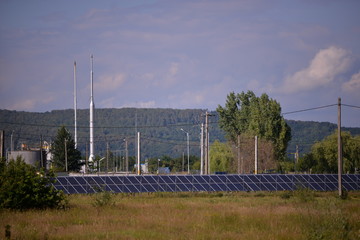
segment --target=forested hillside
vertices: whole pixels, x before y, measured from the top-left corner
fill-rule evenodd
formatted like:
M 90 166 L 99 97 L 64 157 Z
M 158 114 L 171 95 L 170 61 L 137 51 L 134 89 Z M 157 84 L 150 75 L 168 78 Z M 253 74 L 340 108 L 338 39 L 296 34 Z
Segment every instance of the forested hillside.
M 182 110 L 168 109 L 145 109 L 124 108 L 120 109 L 96 109 L 95 114 L 95 127 L 94 131 L 95 139 L 95 153 L 99 155 L 104 155 L 108 144 L 110 151 L 119 154 L 125 149 L 124 139 L 128 140 L 129 156 L 135 155 L 135 140 L 136 132 L 141 132 L 141 151 L 143 157 L 156 157 L 166 155 L 177 157 L 181 156 L 186 150 L 186 135 L 181 129 L 189 133 L 190 137 L 190 155 L 200 155 L 200 126 L 204 119 L 205 110 L 195 109 Z M 41 135 L 44 140 L 49 142 L 54 139 L 58 128 L 63 125 L 67 128 L 74 138 L 74 111 L 70 109 L 68 110 L 55 110 L 50 112 L 40 113 L 10 111 L 6 110 L 0 110 L 0 129 L 5 130 L 6 142 L 6 148 L 10 149 L 10 140 L 12 132 L 15 149 L 19 149 L 23 142 L 33 147 L 39 146 Z M 78 148 L 84 156 L 87 155 L 88 144 L 89 140 L 89 109 L 85 110 L 78 110 L 77 114 L 78 138 Z M 210 117 L 210 130 L 211 138 L 225 141 L 224 135 L 214 122 L 218 122 L 216 117 Z
M 195 109 L 180 110 L 176 109 L 145 109 L 123 108 L 121 109 L 95 109 L 95 153 L 104 157 L 108 145 L 111 152 L 120 155 L 125 148 L 124 139 L 127 139 L 129 146 L 129 156 L 135 155 L 135 138 L 136 132 L 141 132 L 141 147 L 142 157 L 159 157 L 165 155 L 176 157 L 182 156 L 184 151 L 186 155 L 186 135 L 181 129 L 190 133 L 190 154 L 200 156 L 200 127 L 204 120 L 205 110 Z M 26 144 L 30 147 L 39 147 L 41 138 L 49 143 L 55 138 L 58 128 L 63 125 L 67 128 L 74 138 L 74 112 L 71 108 L 67 110 L 56 110 L 49 112 L 41 113 L 0 110 L 0 130 L 5 130 L 5 149 L 10 150 L 10 140 L 12 134 L 15 150 L 20 149 L 22 144 Z M 313 144 L 334 132 L 337 124 L 286 120 L 292 130 L 292 139 L 288 148 L 288 153 L 294 153 L 298 144 L 300 153 L 308 152 Z M 78 149 L 82 152 L 83 156 L 87 155 L 89 136 L 89 109 L 84 110 L 78 110 Z M 224 133 L 218 127 L 218 116 L 210 117 L 210 141 L 218 140 L 225 141 Z M 349 131 L 354 135 L 360 135 L 360 128 L 344 128 L 345 131 Z
M 294 153 L 296 150 L 296 145 L 298 145 L 300 155 L 301 154 L 306 153 L 310 151 L 311 147 L 315 142 L 323 140 L 327 136 L 331 135 L 335 131 L 337 130 L 337 125 L 332 123 L 326 122 L 301 121 L 300 121 L 287 120 L 288 125 L 292 128 L 292 139 L 288 147 L 288 153 Z M 341 131 L 347 131 L 354 135 L 360 135 L 360 128 L 349 128 L 343 127 Z

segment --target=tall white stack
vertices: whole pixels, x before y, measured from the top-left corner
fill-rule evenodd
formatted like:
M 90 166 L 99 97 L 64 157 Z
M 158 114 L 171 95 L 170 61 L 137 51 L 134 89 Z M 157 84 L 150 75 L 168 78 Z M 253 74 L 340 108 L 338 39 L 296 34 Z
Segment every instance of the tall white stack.
M 95 158 L 94 151 L 94 125 L 93 127 L 94 121 L 94 111 L 95 107 L 93 95 L 93 55 L 91 55 L 91 88 L 90 107 L 90 151 L 89 162 L 94 162 Z

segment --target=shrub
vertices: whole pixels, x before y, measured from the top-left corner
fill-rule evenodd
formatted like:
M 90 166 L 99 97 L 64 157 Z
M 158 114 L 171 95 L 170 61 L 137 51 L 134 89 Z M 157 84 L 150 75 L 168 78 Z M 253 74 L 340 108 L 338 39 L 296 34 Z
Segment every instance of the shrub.
M 63 192 L 55 189 L 51 184 L 54 178 L 54 174 L 50 172 L 46 174 L 42 171 L 38 172 L 35 167 L 27 164 L 23 161 L 21 157 L 19 157 L 15 160 L 11 160 L 2 167 L 0 175 L 0 208 L 19 209 L 19 210 L 32 209 L 59 208 L 67 207 L 67 200 Z
M 113 193 L 112 193 L 108 191 L 98 191 L 97 193 L 93 194 L 93 198 L 92 205 L 95 207 L 99 207 L 112 206 L 115 204 L 114 201 L 113 197 Z

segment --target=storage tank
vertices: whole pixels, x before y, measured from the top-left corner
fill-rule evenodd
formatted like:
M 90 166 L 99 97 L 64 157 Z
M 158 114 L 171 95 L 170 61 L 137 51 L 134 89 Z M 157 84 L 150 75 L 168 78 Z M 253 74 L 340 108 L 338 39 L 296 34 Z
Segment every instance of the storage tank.
M 35 167 L 41 167 L 40 163 L 41 161 L 41 151 L 39 150 L 23 150 L 19 151 L 13 151 L 8 153 L 8 160 L 14 159 L 15 161 L 18 156 L 21 156 L 25 163 L 32 165 Z M 43 161 L 46 161 L 46 158 L 43 154 Z M 45 166 L 44 163 L 43 166 Z

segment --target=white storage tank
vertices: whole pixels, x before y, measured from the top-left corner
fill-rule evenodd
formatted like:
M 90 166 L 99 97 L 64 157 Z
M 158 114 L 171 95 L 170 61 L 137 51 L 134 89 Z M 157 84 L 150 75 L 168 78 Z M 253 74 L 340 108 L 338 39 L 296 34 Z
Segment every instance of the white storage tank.
M 24 161 L 28 164 L 32 165 L 35 167 L 41 167 L 41 151 L 39 150 L 23 150 L 19 151 L 13 151 L 8 153 L 8 160 L 14 159 L 15 161 L 19 155 L 20 156 L 21 156 Z M 46 156 L 43 155 L 43 158 L 42 158 L 45 163 L 46 160 Z M 45 167 L 44 163 L 43 166 Z M 44 152 L 43 153 L 44 155 Z

